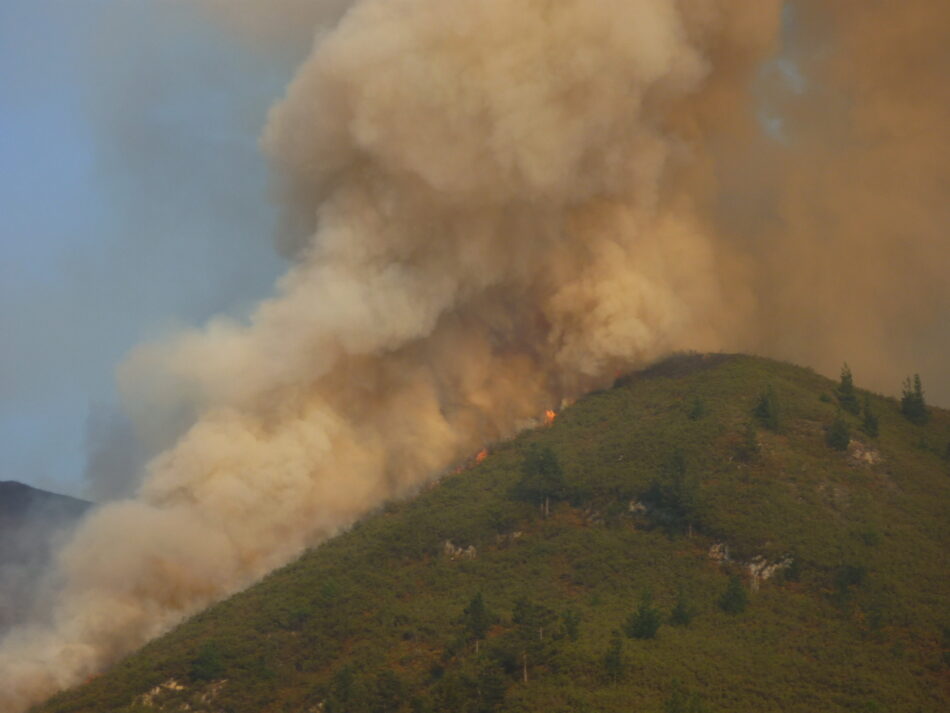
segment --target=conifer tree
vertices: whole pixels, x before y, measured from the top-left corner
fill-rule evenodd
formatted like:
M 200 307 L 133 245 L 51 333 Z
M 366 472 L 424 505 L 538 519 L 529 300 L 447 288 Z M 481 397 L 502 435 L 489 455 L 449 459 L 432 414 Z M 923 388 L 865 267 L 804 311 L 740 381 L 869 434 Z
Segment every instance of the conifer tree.
M 463 622 L 467 631 L 474 639 L 476 643 L 476 653 L 478 649 L 478 642 L 484 638 L 488 631 L 491 625 L 491 618 L 485 606 L 483 596 L 481 591 L 474 596 L 472 600 L 463 612 Z
M 839 403 L 843 409 L 853 414 L 858 414 L 860 407 L 856 392 L 855 392 L 852 372 L 846 362 L 841 369 L 840 382 L 836 392 Z
M 781 426 L 778 400 L 774 388 L 770 385 L 760 396 L 753 413 L 762 425 L 775 432 L 779 431 Z
M 652 596 L 646 591 L 641 597 L 640 603 L 637 609 L 627 620 L 625 627 L 625 632 L 629 638 L 646 639 L 655 639 L 661 624 L 660 610 L 653 606 Z
M 826 430 L 826 441 L 829 446 L 835 450 L 846 451 L 851 439 L 850 434 L 850 430 L 846 422 L 840 413 Z
M 550 447 L 533 446 L 528 452 L 522 464 L 522 476 L 516 489 L 521 498 L 540 501 L 545 517 L 550 513 L 550 500 L 562 497 L 564 490 L 564 478 L 563 471 L 556 455 Z
M 735 615 L 744 612 L 748 603 L 748 596 L 739 576 L 735 575 L 730 578 L 728 586 L 725 592 L 719 600 L 719 606 L 724 612 Z
M 692 608 L 689 604 L 682 589 L 678 593 L 676 601 L 670 615 L 670 623 L 675 626 L 679 626 L 684 627 L 690 624 L 694 616 L 694 612 Z
M 904 416 L 913 423 L 917 425 L 922 425 L 928 421 L 929 417 L 929 412 L 926 406 L 922 384 L 919 374 L 915 374 L 913 380 L 909 377 L 904 380 L 901 402 L 901 411 Z

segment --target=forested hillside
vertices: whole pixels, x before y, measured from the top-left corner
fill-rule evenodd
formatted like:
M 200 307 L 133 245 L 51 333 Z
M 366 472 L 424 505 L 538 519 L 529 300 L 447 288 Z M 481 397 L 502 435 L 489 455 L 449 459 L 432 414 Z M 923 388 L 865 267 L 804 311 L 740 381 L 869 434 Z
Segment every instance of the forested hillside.
M 78 689 L 63 693 L 35 710 L 45 713 L 276 712 L 619 712 L 698 713 L 946 711 L 950 708 L 950 575 L 947 507 L 950 502 L 950 413 L 916 402 L 913 382 L 903 403 L 852 388 L 849 371 L 839 383 L 798 367 L 746 356 L 690 355 L 618 379 L 614 388 L 590 395 L 558 414 L 555 422 L 494 445 L 408 502 L 391 504 L 257 584 L 195 617 Z

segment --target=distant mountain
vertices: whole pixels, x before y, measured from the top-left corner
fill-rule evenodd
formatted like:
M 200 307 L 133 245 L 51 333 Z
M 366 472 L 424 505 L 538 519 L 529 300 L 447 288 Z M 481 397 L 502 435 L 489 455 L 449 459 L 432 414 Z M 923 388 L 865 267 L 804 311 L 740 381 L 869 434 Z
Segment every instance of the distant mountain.
M 614 388 L 590 395 L 556 416 L 554 423 L 493 446 L 408 502 L 392 504 L 250 588 L 201 613 L 84 685 L 36 708 L 37 713 L 586 713 L 763 713 L 936 713 L 950 710 L 950 527 L 949 412 L 935 408 L 920 426 L 903 417 L 897 401 L 858 390 L 855 397 L 810 370 L 758 358 L 715 355 L 678 357 L 618 380 Z
M 49 560 L 56 543 L 67 534 L 91 504 L 75 498 L 45 491 L 14 481 L 0 481 L 0 633 L 16 623 L 28 609 L 32 602 L 37 580 Z

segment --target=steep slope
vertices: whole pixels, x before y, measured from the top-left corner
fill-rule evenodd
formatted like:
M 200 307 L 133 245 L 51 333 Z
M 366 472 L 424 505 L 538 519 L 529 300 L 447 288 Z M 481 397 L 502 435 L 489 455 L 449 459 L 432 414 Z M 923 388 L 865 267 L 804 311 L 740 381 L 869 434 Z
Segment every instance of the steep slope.
M 834 383 L 808 370 L 757 358 L 715 355 L 678 357 L 619 380 L 613 389 L 590 395 L 559 414 L 555 422 L 498 445 L 406 503 L 393 504 L 249 589 L 209 609 L 76 690 L 65 692 L 35 710 L 45 713 L 180 711 L 274 712 L 283 711 L 723 711 L 941 711 L 950 705 L 948 682 L 948 532 L 950 412 L 933 409 L 925 426 L 909 423 L 893 400 L 871 395 L 867 404 L 880 421 L 877 438 L 860 431 L 863 417 L 840 410 Z M 565 479 L 544 478 L 524 463 L 545 463 L 545 447 L 555 454 Z M 829 446 L 828 430 L 839 418 L 852 437 L 845 451 Z M 544 516 L 543 496 L 550 496 L 550 515 Z
M 48 561 L 55 542 L 72 528 L 90 504 L 84 501 L 38 489 L 15 481 L 1 481 L 0 486 L 0 634 L 16 622 L 29 607 L 37 576 Z

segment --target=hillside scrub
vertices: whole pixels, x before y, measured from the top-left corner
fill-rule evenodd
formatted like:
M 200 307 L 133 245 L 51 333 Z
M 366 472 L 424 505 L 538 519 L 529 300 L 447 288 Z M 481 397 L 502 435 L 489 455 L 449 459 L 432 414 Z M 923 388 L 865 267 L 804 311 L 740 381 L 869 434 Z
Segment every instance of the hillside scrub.
M 942 448 L 919 449 L 920 436 L 942 445 L 950 432 L 950 413 L 932 407 L 930 421 L 917 426 L 902 416 L 895 400 L 869 395 L 870 405 L 879 416 L 878 461 L 861 463 L 826 446 L 822 428 L 838 415 L 838 403 L 820 400 L 835 384 L 808 370 L 759 358 L 685 355 L 619 379 L 616 387 L 590 395 L 560 413 L 555 424 L 491 446 L 488 458 L 423 490 L 410 501 L 393 503 L 287 566 L 183 623 L 98 677 L 39 706 L 35 713 L 281 713 L 286 710 L 414 713 L 672 710 L 749 713 L 771 710 L 798 713 L 868 710 L 871 703 L 889 711 L 938 711 L 949 707 L 948 664 L 940 645 L 950 625 L 945 515 L 950 489 Z M 545 451 L 554 456 L 564 478 L 544 517 L 539 491 L 521 497 L 526 461 Z M 759 430 L 755 458 L 737 458 L 736 450 L 766 384 L 781 403 L 781 430 Z M 691 538 L 685 526 L 669 527 L 668 510 L 680 472 L 702 509 Z M 626 638 L 625 624 L 644 607 L 660 615 L 655 638 Z M 790 565 L 752 591 L 745 567 L 756 556 Z M 734 616 L 720 607 L 729 590 L 746 598 L 745 612 Z M 452 559 L 443 553 L 446 540 L 478 552 L 473 559 Z M 644 498 L 654 485 L 669 489 L 661 504 Z M 728 545 L 726 560 L 713 560 L 709 553 L 719 542 Z M 699 397 L 706 406 L 702 418 L 691 418 L 690 405 Z M 861 422 L 847 411 L 840 416 L 855 430 Z

